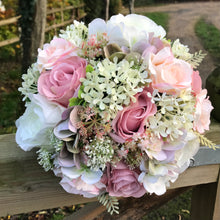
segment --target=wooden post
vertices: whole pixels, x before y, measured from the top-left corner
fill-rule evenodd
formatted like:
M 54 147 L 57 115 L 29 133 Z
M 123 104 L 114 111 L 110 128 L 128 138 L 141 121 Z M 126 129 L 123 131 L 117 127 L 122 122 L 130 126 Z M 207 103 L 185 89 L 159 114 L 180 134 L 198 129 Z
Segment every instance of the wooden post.
M 19 9 L 21 14 L 21 18 L 19 20 L 22 32 L 21 35 L 21 41 L 23 49 L 23 51 L 22 72 L 25 73 L 30 65 L 34 62 L 36 61 L 37 53 L 37 49 L 41 47 L 43 47 L 42 46 L 44 42 L 44 37 L 46 21 L 46 13 L 47 1 L 45 0 L 19 0 Z
M 214 209 L 213 220 L 219 220 L 220 218 L 220 175 L 219 173 L 218 182 L 216 196 L 215 205 Z
M 31 59 L 32 57 L 32 62 L 34 62 L 36 58 L 38 53 L 37 50 L 42 47 L 44 42 L 45 36 L 46 19 L 47 1 L 45 0 L 37 0 L 36 3 L 35 10 L 35 14 L 33 31 L 31 37 L 32 48 L 31 50 L 32 54 Z
M 217 182 L 213 183 L 199 185 L 195 187 L 194 187 L 192 196 L 191 213 L 191 220 L 196 220 L 200 219 L 209 220 L 219 220 L 220 212 L 220 200 L 219 196 L 220 192 L 219 186 L 220 184 Z
M 107 21 L 109 18 L 109 8 L 110 0 L 106 0 L 106 13 L 105 20 Z
M 129 0 L 129 12 L 130 14 L 134 13 L 134 4 L 135 0 Z

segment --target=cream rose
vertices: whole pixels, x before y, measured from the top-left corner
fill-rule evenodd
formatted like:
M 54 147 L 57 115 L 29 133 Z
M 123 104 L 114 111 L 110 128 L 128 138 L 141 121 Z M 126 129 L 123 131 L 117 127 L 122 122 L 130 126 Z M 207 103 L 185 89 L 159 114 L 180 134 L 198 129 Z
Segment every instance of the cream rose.
M 44 97 L 39 94 L 35 94 L 30 97 L 31 101 L 27 106 L 25 113 L 16 121 L 17 130 L 16 135 L 16 142 L 23 150 L 28 151 L 32 149 L 33 147 L 43 145 L 49 145 L 50 143 L 49 135 L 48 133 L 61 119 L 62 112 L 66 109 L 65 108 L 55 103 L 49 101 Z

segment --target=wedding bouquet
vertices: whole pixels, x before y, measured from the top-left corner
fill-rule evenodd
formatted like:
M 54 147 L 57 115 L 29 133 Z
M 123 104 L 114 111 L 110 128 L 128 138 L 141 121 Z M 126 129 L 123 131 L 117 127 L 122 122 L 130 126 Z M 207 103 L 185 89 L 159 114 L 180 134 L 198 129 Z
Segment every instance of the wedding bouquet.
M 87 26 L 82 22 L 75 21 L 49 43 L 44 45 L 43 49 L 38 50 L 37 62 L 33 64 L 23 76 L 23 82 L 20 90 L 24 96 L 26 104 L 26 111 L 16 122 L 17 129 L 16 138 L 17 143 L 23 150 L 28 151 L 35 147 L 41 148 L 37 151 L 39 163 L 47 170 L 53 170 L 55 175 L 62 178 L 60 184 L 68 193 L 79 194 L 85 197 L 97 197 L 102 203 L 106 205 L 110 213 L 118 212 L 118 206 L 117 197 L 140 197 L 147 193 L 161 195 L 165 193 L 168 186 L 189 166 L 190 160 L 198 150 L 200 141 L 206 142 L 209 147 L 216 147 L 203 136 L 204 131 L 209 129 L 210 119 L 210 113 L 213 107 L 207 97 L 207 91 L 202 88 L 199 72 L 194 70 L 205 56 L 200 52 L 191 55 L 187 46 L 180 43 L 178 39 L 172 42 L 165 38 L 166 33 L 164 29 L 145 16 L 132 14 L 125 16 L 119 14 L 110 18 L 107 22 L 99 18 L 94 20 Z

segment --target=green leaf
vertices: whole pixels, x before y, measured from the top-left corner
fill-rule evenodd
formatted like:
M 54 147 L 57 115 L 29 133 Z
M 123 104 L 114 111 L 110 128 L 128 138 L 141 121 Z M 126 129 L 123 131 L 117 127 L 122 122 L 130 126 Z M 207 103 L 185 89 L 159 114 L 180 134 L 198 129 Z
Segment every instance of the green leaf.
M 76 106 L 76 105 L 80 105 L 83 101 L 83 100 L 77 97 L 72 97 L 74 98 L 69 99 L 69 107 Z
M 90 72 L 94 71 L 94 69 L 90 64 L 86 66 L 86 72 Z
M 82 98 L 81 95 L 83 93 L 84 87 L 85 86 L 81 85 L 79 90 L 78 93 L 78 98 L 82 99 L 80 98 Z

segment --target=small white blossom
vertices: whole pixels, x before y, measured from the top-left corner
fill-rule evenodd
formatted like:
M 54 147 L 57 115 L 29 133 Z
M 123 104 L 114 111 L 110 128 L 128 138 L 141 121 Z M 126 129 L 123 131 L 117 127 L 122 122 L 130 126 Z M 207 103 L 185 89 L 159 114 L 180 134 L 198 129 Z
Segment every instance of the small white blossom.
M 157 112 L 154 116 L 150 116 L 146 124 L 151 133 L 155 134 L 159 138 L 161 136 L 165 138 L 169 136 L 171 140 L 176 139 L 183 134 L 182 129 L 190 130 L 193 126 L 193 116 L 195 108 L 195 98 L 191 94 L 190 90 L 181 92 L 180 96 L 168 95 L 164 93 L 161 95 L 158 93 L 153 93 L 152 98 L 156 104 L 159 110 Z
M 41 148 L 41 149 L 37 151 L 38 155 L 38 158 L 37 158 L 39 162 L 38 163 L 43 167 L 46 172 L 52 169 L 53 169 L 53 164 L 52 153 L 46 149 L 45 148 Z
M 88 156 L 87 166 L 90 166 L 92 170 L 96 170 L 94 171 L 100 170 L 98 169 L 104 170 L 106 166 L 106 164 L 112 160 L 114 155 L 114 150 L 112 146 L 113 146 L 112 140 L 110 138 L 98 139 L 95 138 L 90 144 L 86 146 L 86 150 L 85 152 Z
M 129 63 L 127 60 L 123 60 L 117 64 L 117 58 L 112 62 L 106 58 L 102 62 L 98 62 L 94 67 L 94 71 L 86 73 L 86 79 L 81 79 L 84 87 L 84 91 L 80 96 L 85 99 L 85 101 L 89 103 L 89 107 L 98 109 L 101 115 L 107 116 L 107 120 L 116 116 L 117 112 L 123 109 L 122 105 L 129 105 L 130 101 L 135 102 L 136 100 L 134 95 L 143 90 L 143 86 L 150 82 L 148 78 L 148 74 L 145 70 L 144 66 L 141 66 L 139 70 L 135 67 L 133 62 Z
M 40 72 L 39 72 L 37 63 L 35 63 L 28 69 L 27 74 L 23 74 L 22 77 L 23 81 L 22 83 L 22 87 L 18 88 L 18 92 L 19 90 L 24 96 L 23 101 L 27 99 L 28 98 L 30 94 L 34 94 L 38 92 L 37 86 L 37 82 L 40 75 Z
M 188 46 L 184 45 L 180 43 L 179 39 L 178 39 L 174 41 L 172 47 L 172 51 L 175 57 L 186 61 L 191 58 L 192 58 L 193 55 L 189 53 L 189 50 Z
M 65 31 L 63 30 L 59 31 L 62 33 L 58 35 L 60 36 L 60 37 L 69 41 L 76 46 L 80 48 L 82 47 L 82 44 L 85 39 L 87 39 L 88 32 L 88 28 L 85 26 L 83 22 L 79 22 L 75 20 L 74 19 L 74 24 L 67 26 L 66 30 Z

